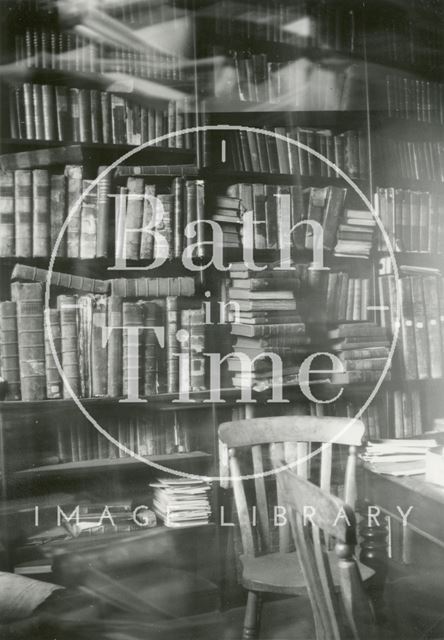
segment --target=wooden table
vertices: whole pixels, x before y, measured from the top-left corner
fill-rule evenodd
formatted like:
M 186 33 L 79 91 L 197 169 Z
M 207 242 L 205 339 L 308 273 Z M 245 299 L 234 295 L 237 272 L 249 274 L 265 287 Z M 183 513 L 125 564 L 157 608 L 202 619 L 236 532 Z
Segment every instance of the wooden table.
M 436 569 L 441 563 L 444 570 L 444 488 L 426 482 L 424 475 L 405 477 L 397 477 L 375 473 L 364 465 L 361 470 L 359 486 L 360 510 L 362 515 L 361 532 L 362 538 L 360 560 L 371 567 L 376 571 L 372 592 L 376 608 L 382 612 L 383 606 L 383 591 L 390 560 L 404 566 L 409 565 L 424 567 L 426 563 Z M 410 510 L 403 527 L 400 508 L 405 515 Z

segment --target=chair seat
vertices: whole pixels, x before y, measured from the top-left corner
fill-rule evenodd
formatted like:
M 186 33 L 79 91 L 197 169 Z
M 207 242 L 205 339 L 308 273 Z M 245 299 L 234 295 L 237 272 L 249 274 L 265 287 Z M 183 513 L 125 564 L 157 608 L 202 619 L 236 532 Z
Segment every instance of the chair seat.
M 291 595 L 306 592 L 306 584 L 296 552 L 288 553 L 282 553 L 278 552 L 256 557 L 241 554 L 240 558 L 243 568 L 242 583 L 245 588 L 255 591 L 268 591 Z M 374 571 L 365 565 L 358 562 L 361 577 L 364 582 L 374 575 Z M 339 585 L 336 568 L 338 563 L 334 561 L 335 556 L 333 549 L 329 555 L 334 585 Z

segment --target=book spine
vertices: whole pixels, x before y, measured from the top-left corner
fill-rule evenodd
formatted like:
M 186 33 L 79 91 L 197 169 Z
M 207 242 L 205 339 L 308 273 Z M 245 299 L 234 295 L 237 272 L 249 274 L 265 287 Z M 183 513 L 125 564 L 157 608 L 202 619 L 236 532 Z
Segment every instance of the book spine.
M 403 351 L 403 358 L 406 378 L 410 380 L 416 379 L 418 371 L 417 364 L 417 358 L 415 336 L 415 331 L 413 313 L 413 304 L 411 278 L 405 277 L 400 280 L 402 299 L 402 314 L 401 327 Z
M 15 212 L 15 223 L 16 237 L 15 252 L 17 257 L 32 257 L 32 175 L 31 171 L 25 170 L 16 170 L 14 176 Z
M 153 233 L 155 225 L 155 211 L 156 207 L 154 198 L 155 198 L 155 185 L 145 185 L 143 208 L 143 215 L 142 230 L 140 242 L 140 259 L 150 260 L 153 258 L 154 248 L 154 237 Z
M 167 393 L 177 393 L 179 385 L 179 378 L 178 359 L 176 355 L 176 349 L 177 345 L 176 334 L 178 330 L 178 323 L 179 319 L 178 312 L 178 296 L 166 296 L 166 351 L 167 373 Z
M 81 205 L 80 226 L 80 258 L 89 259 L 96 257 L 97 223 L 97 185 L 87 193 L 93 183 L 91 180 L 82 180 L 82 186 L 83 200 Z
M 7 382 L 6 400 L 21 400 L 19 351 L 17 324 L 17 311 L 15 302 L 5 301 L 0 303 L 0 367 L 2 376 Z
M 51 286 L 56 286 L 83 292 L 88 293 L 107 293 L 109 289 L 109 283 L 106 281 L 53 271 L 51 278 Z M 21 264 L 16 264 L 11 275 L 11 280 L 19 280 L 46 283 L 48 274 L 48 270 L 42 269 Z
M 205 359 L 204 355 L 205 347 L 205 335 L 204 310 L 202 309 L 191 309 L 189 313 L 189 331 L 190 353 L 190 391 L 197 391 L 205 390 L 206 386 L 205 375 Z
M 139 330 L 133 337 L 132 332 L 124 330 L 123 335 L 123 395 L 130 398 L 136 390 L 138 395 L 140 387 L 140 363 Z M 140 303 L 134 302 L 124 302 L 122 306 L 122 318 L 124 327 L 143 327 L 143 308 Z M 135 352 L 136 344 L 139 349 Z
M 33 89 L 31 83 L 23 83 L 23 97 L 25 120 L 25 134 L 26 139 L 31 140 L 36 138 L 36 134 L 34 116 L 34 108 Z
M 0 257 L 10 257 L 15 255 L 15 226 L 14 222 L 15 212 L 14 189 L 14 175 L 12 171 L 0 172 Z
M 69 221 L 66 232 L 67 238 L 67 258 L 78 258 L 80 255 L 80 240 L 81 218 L 81 203 L 77 203 L 82 194 L 83 167 L 80 165 L 67 165 L 65 169 L 65 174 L 67 178 L 67 214 Z
M 63 386 L 62 379 L 56 364 L 54 351 L 60 366 L 62 366 L 61 347 L 61 339 L 60 312 L 56 309 L 47 309 L 45 313 L 45 359 L 46 381 L 46 395 L 48 399 L 58 399 L 63 397 Z
M 108 370 L 107 345 L 103 343 L 104 332 L 107 319 L 107 296 L 96 296 L 93 305 L 93 309 L 91 335 L 91 369 L 92 375 L 91 388 L 93 397 L 103 397 L 107 395 L 107 378 Z
M 108 346 L 108 373 L 107 377 L 108 387 L 108 396 L 113 397 L 122 397 L 122 382 L 123 344 L 123 335 L 121 327 L 123 326 L 122 313 L 122 298 L 118 296 L 112 295 L 108 299 L 108 310 L 107 308 L 108 318 L 109 337 Z
M 111 198 L 109 196 L 111 188 L 111 173 L 109 172 L 108 174 L 100 179 L 97 185 L 97 230 L 96 253 L 96 257 L 100 258 L 108 256 L 109 229 L 110 223 Z M 107 168 L 104 166 L 100 166 L 98 170 L 98 176 Z
M 144 194 L 144 182 L 143 178 L 129 177 L 127 183 L 128 194 L 127 197 L 127 204 L 125 224 L 125 258 L 131 260 L 138 260 L 140 255 L 141 233 L 143 218 Z
M 57 299 L 57 307 L 60 312 L 61 341 L 62 364 L 65 377 L 73 392 L 77 396 L 80 392 L 80 380 L 79 357 L 78 341 L 77 310 L 77 299 L 75 296 L 61 295 Z M 68 386 L 64 383 L 63 398 L 70 398 L 71 394 Z
M 424 303 L 422 284 L 422 278 L 418 277 L 411 277 L 412 292 L 413 314 L 416 349 L 418 378 L 421 379 L 426 379 L 430 377 L 430 372 L 429 349 L 426 317 Z
M 433 379 L 438 379 L 442 377 L 443 373 L 443 361 L 444 353 L 442 349 L 442 339 L 439 314 L 439 297 L 438 282 L 436 276 L 426 276 L 422 280 L 425 313 L 426 317 L 430 367 L 430 374 Z
M 35 169 L 33 172 L 32 182 L 33 192 L 33 232 L 32 236 L 33 252 L 33 257 L 48 257 L 49 239 L 49 172 L 44 169 Z
M 143 388 L 144 396 L 147 397 L 155 395 L 157 391 L 157 379 L 158 345 L 156 333 L 153 329 L 148 329 L 144 331 L 143 341 L 144 347 L 144 365 Z M 156 327 L 158 323 L 158 306 L 153 302 L 146 302 L 144 306 L 145 318 L 145 327 Z
M 69 110 L 69 97 L 67 88 L 62 86 L 55 86 L 55 96 L 57 121 L 57 141 L 68 141 L 73 139 L 71 127 L 71 120 Z
M 54 87 L 50 85 L 42 85 L 42 100 L 43 122 L 43 136 L 45 140 L 52 141 L 56 140 L 56 113 L 55 102 Z
M 40 400 L 46 398 L 45 355 L 43 313 L 43 289 L 41 284 L 29 283 L 16 283 L 11 283 L 11 291 L 13 299 L 17 304 L 17 326 L 19 342 L 20 375 L 22 399 L 26 401 Z
M 179 391 L 181 394 L 188 393 L 191 389 L 191 343 L 190 320 L 191 309 L 183 309 L 180 314 L 181 324 L 180 356 L 179 365 Z
M 38 140 L 44 140 L 44 117 L 43 104 L 42 85 L 33 83 L 32 88 L 32 95 L 34 111 L 34 116 L 35 138 Z
M 85 89 L 79 89 L 79 136 L 80 142 L 85 143 L 91 142 L 92 138 L 91 123 L 91 108 L 90 101 L 89 90 Z
M 173 233 L 174 245 L 174 257 L 179 258 L 182 256 L 183 244 L 184 216 L 185 216 L 184 205 L 184 182 L 182 178 L 173 178 L 172 191 L 174 206 L 173 215 L 174 235 Z
M 54 250 L 55 244 L 60 234 L 65 218 L 65 199 L 66 195 L 65 186 L 65 175 L 52 174 L 50 178 L 50 253 Z M 59 244 L 57 252 L 57 257 L 66 257 L 66 230 L 59 240 Z

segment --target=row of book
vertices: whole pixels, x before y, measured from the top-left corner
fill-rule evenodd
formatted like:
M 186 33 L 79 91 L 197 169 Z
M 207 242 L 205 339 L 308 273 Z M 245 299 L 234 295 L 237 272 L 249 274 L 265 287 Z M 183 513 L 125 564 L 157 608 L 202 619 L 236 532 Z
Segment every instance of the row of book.
M 43 309 L 43 286 L 39 283 L 12 282 L 11 286 L 12 300 L 0 303 L 1 361 L 1 374 L 8 384 L 7 398 L 11 400 L 32 400 L 68 398 L 73 394 L 83 397 L 127 397 L 131 399 L 163 393 L 172 393 L 202 390 L 206 388 L 204 351 L 205 347 L 204 311 L 196 304 L 191 308 L 190 299 L 182 299 L 177 296 L 129 302 L 116 295 L 57 295 L 57 308 Z M 60 367 L 65 375 L 62 379 Z
M 0 257 L 50 257 L 58 238 L 57 257 L 89 259 L 114 255 L 123 259 L 151 259 L 155 257 L 181 257 L 184 246 L 192 241 L 184 234 L 184 225 L 204 218 L 204 191 L 202 181 L 173 178 L 170 186 L 162 188 L 168 193 L 159 193 L 154 183 L 146 184 L 143 178 L 128 176 L 125 187 L 121 187 L 116 194 L 111 194 L 111 173 L 106 174 L 95 186 L 92 179 L 85 179 L 88 172 L 84 165 L 66 165 L 63 173 L 53 173 L 45 169 L 7 171 L 0 173 Z M 201 241 L 202 225 L 197 225 L 197 241 Z M 62 235 L 62 229 L 69 214 L 69 221 Z M 98 177 L 107 168 L 98 167 Z M 83 196 L 82 204 L 76 205 Z
M 444 124 L 444 84 L 394 75 L 386 75 L 386 91 L 387 111 L 388 117 L 394 117 L 422 122 Z
M 388 360 L 390 345 L 386 329 L 373 323 L 361 322 L 355 322 L 347 324 L 341 324 L 334 328 L 329 330 L 327 334 L 330 342 L 330 348 L 341 361 L 344 369 L 333 373 L 331 377 L 332 383 L 342 384 L 363 383 L 376 383 L 380 378 Z M 390 379 L 390 373 L 388 372 L 385 379 Z
M 46 169 L 6 171 L 0 173 L 0 195 L 1 199 L 0 220 L 0 257 L 49 257 L 61 232 L 67 216 L 89 187 L 91 191 L 85 196 L 82 203 L 74 212 L 64 233 L 60 236 L 57 256 L 83 258 L 106 257 L 108 253 L 109 229 L 112 222 L 110 214 L 114 208 L 114 203 L 108 195 L 110 192 L 111 178 L 109 174 L 92 187 L 93 180 L 84 179 L 85 169 L 82 165 L 66 165 L 63 172 L 51 173 Z M 106 167 L 99 167 L 99 176 Z
M 333 186 L 303 188 L 297 185 L 286 186 L 258 183 L 234 183 L 227 186 L 224 192 L 220 192 L 209 198 L 208 209 L 213 212 L 212 219 L 221 225 L 224 233 L 224 246 L 239 246 L 241 234 L 243 246 L 259 250 L 264 249 L 281 249 L 285 247 L 312 248 L 314 243 L 313 236 L 315 232 L 309 224 L 301 225 L 292 231 L 293 227 L 304 220 L 311 220 L 319 224 L 323 231 L 323 247 L 332 251 L 336 243 L 336 235 L 343 212 L 347 189 Z M 246 224 L 248 212 L 252 217 L 252 224 Z
M 189 430 L 187 426 L 179 423 L 170 416 L 163 414 L 155 416 L 146 413 L 142 415 L 138 413 L 134 415 L 128 413 L 123 416 L 106 417 L 100 420 L 100 424 L 112 438 L 132 452 L 144 457 L 189 452 L 190 448 Z M 83 424 L 76 415 L 73 419 L 66 420 L 57 429 L 57 449 L 46 460 L 42 460 L 42 464 L 55 463 L 79 462 L 89 460 L 126 458 L 131 455 L 124 449 L 118 447 L 87 422 Z M 53 440 L 49 449 L 54 449 Z
M 99 43 L 75 33 L 67 31 L 56 31 L 52 29 L 33 29 L 27 28 L 24 33 L 15 35 L 15 55 L 17 63 L 25 63 L 28 68 L 84 72 L 111 73 L 122 73 L 148 79 L 167 80 L 182 80 L 186 78 L 186 73 L 178 58 L 152 49 L 141 51 L 103 42 Z
M 346 70 L 333 70 L 322 64 L 301 59 L 288 61 L 275 61 L 275 55 L 234 50 L 228 53 L 229 69 L 217 62 L 220 58 L 215 57 L 214 90 L 216 102 L 223 105 L 223 99 L 234 100 L 261 105 L 268 110 L 269 105 L 278 104 L 283 108 L 289 107 L 293 110 L 341 110 L 347 108 L 347 101 L 350 94 L 351 83 L 356 82 L 352 74 Z M 224 52 L 219 48 L 215 48 L 215 54 Z
M 430 67 L 441 64 L 440 49 L 440 32 L 439 25 L 442 19 L 440 8 L 436 5 L 436 23 L 428 21 L 426 29 L 429 46 L 424 48 L 423 30 L 412 28 L 412 11 L 415 19 L 420 20 L 421 7 L 411 5 L 408 9 L 394 6 L 381 12 L 375 12 L 373 7 L 352 7 L 348 4 L 331 6 L 328 2 L 308 3 L 303 0 L 290 5 L 283 3 L 268 2 L 252 8 L 237 7 L 231 2 L 222 2 L 212 6 L 202 14 L 214 17 L 216 33 L 220 38 L 235 38 L 238 42 L 249 38 L 259 42 L 263 41 L 293 44 L 299 47 L 313 47 L 324 51 L 332 50 L 359 55 L 364 55 L 366 44 L 372 60 L 378 60 L 385 64 L 389 61 L 394 64 L 423 64 Z
M 405 378 L 409 380 L 420 379 L 438 379 L 442 377 L 444 372 L 444 295 L 443 282 L 442 278 L 436 275 L 414 275 L 401 277 L 398 282 L 401 301 L 401 318 L 397 318 L 397 298 L 396 275 L 381 275 L 378 279 L 379 303 L 381 310 L 381 325 L 389 330 L 393 334 L 399 320 L 400 323 L 398 357 Z
M 176 176 L 168 185 L 160 186 L 146 181 L 141 177 L 127 177 L 126 187 L 121 187 L 116 203 L 118 213 L 117 218 L 121 239 L 117 233 L 118 242 L 115 250 L 117 256 L 135 260 L 144 259 L 182 257 L 184 248 L 189 245 L 202 242 L 204 234 L 203 222 L 205 211 L 204 184 L 202 180 L 187 180 Z M 185 233 L 186 226 L 196 222 L 191 235 Z M 200 243 L 194 255 L 201 256 L 204 248 Z
M 175 528 L 208 524 L 211 516 L 211 507 L 208 495 L 212 487 L 208 482 L 186 478 L 174 478 L 162 477 L 149 484 L 153 489 L 153 507 L 156 514 L 163 522 L 165 526 Z
M 384 439 L 380 441 L 376 441 L 368 442 L 363 453 L 360 454 L 361 459 L 375 472 L 379 474 L 386 474 L 396 476 L 404 476 L 421 475 L 426 472 L 426 459 L 427 451 L 432 448 L 437 446 L 437 442 L 433 439 L 414 438 L 402 440 L 402 436 L 398 439 Z
M 410 190 L 411 189 L 397 189 L 393 187 L 377 187 L 375 195 L 375 205 L 382 224 L 389 238 L 393 252 L 416 252 L 436 254 L 444 251 L 444 204 L 439 194 L 435 192 Z M 381 250 L 387 251 L 387 245 L 385 239 L 379 234 L 379 246 Z
M 106 143 L 136 145 L 185 128 L 195 126 L 194 116 L 190 112 L 186 100 L 169 101 L 165 109 L 145 107 L 120 95 L 94 89 L 84 89 L 27 82 L 15 88 L 9 88 L 9 134 L 12 139 L 57 141 L 89 143 Z M 174 148 L 194 148 L 194 140 L 192 134 L 184 134 L 179 136 L 173 135 L 157 145 Z
M 444 182 L 444 143 L 437 141 L 419 141 L 397 140 L 377 135 L 374 140 L 375 158 L 375 165 L 382 168 L 384 177 L 379 179 L 384 179 L 395 185 L 399 178 L 411 180 L 421 180 L 439 182 Z
M 353 25 L 353 34 L 355 29 L 356 12 L 336 5 L 334 11 L 330 11 L 326 4 L 316 3 L 315 7 L 304 0 L 290 4 L 279 2 L 267 2 L 248 8 L 237 6 L 230 2 L 222 2 L 215 4 L 199 15 L 214 18 L 215 33 L 222 39 L 227 38 L 235 38 L 239 41 L 252 40 L 292 44 L 299 46 L 316 47 L 339 49 L 346 51 L 353 51 L 356 45 L 356 41 L 351 35 L 350 25 Z
M 350 321 L 355 322 L 366 322 L 372 319 L 370 306 L 372 298 L 371 282 L 369 278 L 357 277 L 353 277 L 348 272 L 338 271 L 329 271 L 327 275 L 326 279 L 318 294 L 320 299 L 322 316 L 328 324 L 337 322 L 341 323 Z
M 336 169 L 304 148 L 289 141 L 293 140 L 322 155 L 352 178 L 365 178 L 368 170 L 368 144 L 364 132 L 350 130 L 335 134 L 329 129 L 275 127 L 272 131 L 277 135 L 264 134 L 250 130 L 232 131 L 224 134 L 228 150 L 226 162 L 218 161 L 224 169 L 230 168 L 236 171 L 289 174 L 307 176 L 336 177 Z

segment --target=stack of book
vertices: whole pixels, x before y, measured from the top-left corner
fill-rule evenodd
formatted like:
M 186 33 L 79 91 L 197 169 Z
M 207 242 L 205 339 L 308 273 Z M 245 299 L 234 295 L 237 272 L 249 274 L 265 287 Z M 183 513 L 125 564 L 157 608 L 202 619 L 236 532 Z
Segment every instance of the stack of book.
M 149 485 L 154 488 L 153 497 L 153 505 L 155 512 L 163 522 L 165 526 L 174 528 L 203 525 L 208 524 L 211 514 L 211 508 L 208 496 L 211 486 L 206 482 L 192 479 L 170 478 L 160 478 L 155 482 Z
M 335 247 L 335 255 L 342 256 L 350 256 L 367 258 L 370 255 L 373 245 L 374 234 L 376 223 L 371 212 L 366 210 L 346 209 L 344 213 L 344 217 L 339 225 L 337 235 L 337 243 Z
M 310 342 L 296 302 L 295 293 L 300 283 L 294 271 L 285 271 L 269 269 L 258 272 L 251 271 L 242 263 L 233 263 L 230 270 L 231 286 L 228 290 L 228 298 L 230 305 L 231 334 L 234 338 L 233 352 L 240 355 L 229 358 L 228 369 L 233 375 L 232 381 L 234 386 L 262 389 L 284 382 L 296 381 L 300 363 L 307 354 Z M 281 371 L 276 370 L 273 378 L 272 358 L 279 357 L 282 363 Z M 244 367 L 243 356 L 248 356 L 249 365 Z
M 369 466 L 374 472 L 398 476 L 421 475 L 425 473 L 426 457 L 426 453 L 430 448 L 438 446 L 434 439 L 389 439 L 375 442 L 369 442 L 366 447 L 364 452 L 360 456 Z
M 70 397 L 71 392 L 83 397 L 96 397 L 147 396 L 162 392 L 195 391 L 205 389 L 205 337 L 204 314 L 201 304 L 189 298 L 194 294 L 194 281 L 189 278 L 168 278 L 166 287 L 162 285 L 162 278 L 119 279 L 111 282 L 111 294 L 57 295 L 55 308 L 45 309 L 44 315 L 43 286 L 41 282 L 13 282 L 11 286 L 12 300 L 0 303 L 1 332 L 0 355 L 2 374 L 8 384 L 8 399 L 37 400 L 48 398 Z M 64 385 L 55 358 L 61 363 L 65 377 Z M 131 337 L 125 327 L 134 327 Z M 164 333 L 159 339 L 154 328 Z M 136 331 L 138 348 L 134 351 Z M 181 328 L 180 339 L 176 335 Z
M 375 204 L 381 221 L 388 235 L 393 251 L 400 252 L 442 253 L 444 249 L 444 202 L 437 192 L 403 189 L 391 187 L 377 187 L 375 197 Z M 387 242 L 379 233 L 379 249 L 387 252 Z
M 167 109 L 156 109 L 144 107 L 120 95 L 94 89 L 76 88 L 26 82 L 18 87 L 9 89 L 9 130 L 11 139 L 30 140 L 138 145 L 169 133 L 193 126 L 187 103 L 182 100 L 166 102 Z M 194 139 L 192 135 L 172 136 L 157 145 L 176 148 L 194 148 Z
M 330 350 L 339 357 L 343 364 L 344 372 L 332 372 L 331 381 L 336 384 L 341 384 L 369 382 L 376 382 L 379 378 L 388 358 L 390 343 L 387 337 L 386 330 L 373 323 L 351 323 L 349 324 L 341 324 L 334 329 L 328 330 L 328 337 L 331 342 Z
M 222 232 L 222 246 L 229 248 L 241 248 L 241 242 L 242 219 L 241 214 L 241 199 L 235 195 L 228 195 L 232 193 L 238 193 L 237 185 L 229 189 L 227 195 L 216 195 L 211 205 L 212 216 L 212 220 L 218 223 Z

